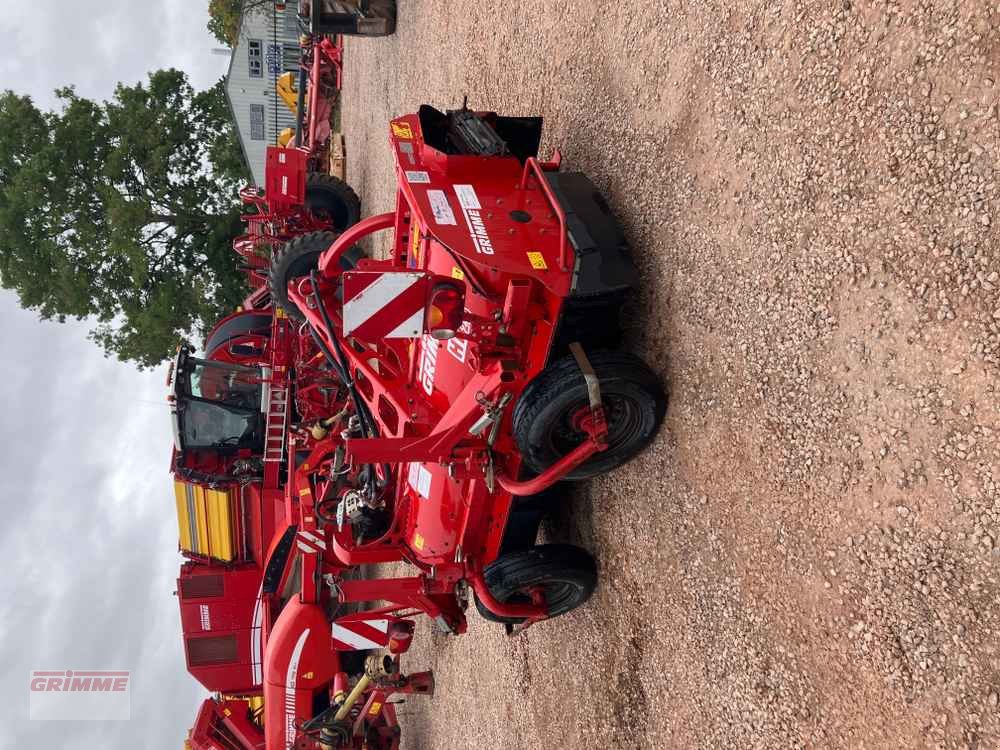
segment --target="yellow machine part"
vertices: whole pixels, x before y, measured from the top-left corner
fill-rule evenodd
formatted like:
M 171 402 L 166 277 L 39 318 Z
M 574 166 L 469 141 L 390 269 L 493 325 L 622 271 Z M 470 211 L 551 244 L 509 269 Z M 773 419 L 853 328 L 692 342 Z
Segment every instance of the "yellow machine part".
M 276 91 L 278 95 L 292 114 L 297 116 L 298 112 L 297 102 L 298 100 L 298 94 L 296 88 L 296 75 L 291 72 L 286 72 L 279 77 L 276 83 Z
M 220 696 L 227 701 L 246 701 L 251 714 L 251 720 L 263 729 L 263 716 L 264 700 L 262 696 L 244 695 L 227 695 Z
M 278 145 L 284 148 L 288 146 L 288 145 L 295 136 L 295 130 L 292 128 L 284 128 L 279 135 L 278 140 Z
M 232 504 L 230 493 L 226 491 L 209 489 L 177 480 L 175 484 L 175 496 L 177 511 L 180 546 L 183 551 L 224 561 L 232 561 L 234 557 Z

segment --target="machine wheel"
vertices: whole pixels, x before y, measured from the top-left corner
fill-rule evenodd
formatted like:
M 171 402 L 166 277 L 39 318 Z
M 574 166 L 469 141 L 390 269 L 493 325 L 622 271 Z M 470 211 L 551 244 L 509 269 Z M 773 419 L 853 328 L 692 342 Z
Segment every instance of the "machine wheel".
M 310 20 L 311 33 L 333 36 L 338 34 L 375 37 L 392 35 L 395 31 L 397 14 L 396 0 L 330 0 L 307 0 L 299 2 L 299 15 Z M 367 5 L 362 18 L 357 18 L 358 8 Z
M 368 7 L 365 13 L 365 20 L 359 22 L 358 35 L 370 37 L 388 36 L 394 33 L 396 27 L 397 11 L 397 0 L 368 0 Z
M 550 611 L 550 617 L 561 615 L 583 604 L 588 600 L 597 584 L 597 573 L 595 561 L 587 551 L 573 545 L 549 544 L 511 552 L 500 556 L 484 569 L 484 578 L 493 596 L 503 603 L 518 603 L 527 604 L 531 602 L 530 589 L 542 586 Z M 476 606 L 480 614 L 490 621 L 513 624 L 521 622 L 521 618 L 502 618 L 489 611 L 476 597 Z
M 307 176 L 305 206 L 315 218 L 329 222 L 333 230 L 340 233 L 360 220 L 361 210 L 360 198 L 346 182 L 336 177 L 322 173 L 312 172 Z
M 598 350 L 587 355 L 599 379 L 609 430 L 609 446 L 566 475 L 566 480 L 583 480 L 617 468 L 641 452 L 652 440 L 665 414 L 667 398 L 654 372 L 638 358 L 625 352 Z M 586 434 L 576 421 L 590 412 L 585 380 L 574 357 L 569 355 L 552 363 L 529 384 L 519 399 L 513 415 L 513 434 L 529 468 L 540 473 L 583 442 Z
M 332 245 L 338 235 L 333 232 L 325 231 L 311 233 L 295 238 L 276 251 L 272 259 L 269 275 L 269 286 L 273 304 L 285 312 L 292 319 L 300 321 L 305 318 L 295 304 L 288 299 L 287 285 L 294 279 L 304 277 L 317 268 L 320 255 Z M 364 255 L 360 247 L 354 246 L 344 253 L 339 262 L 344 270 L 351 270 Z

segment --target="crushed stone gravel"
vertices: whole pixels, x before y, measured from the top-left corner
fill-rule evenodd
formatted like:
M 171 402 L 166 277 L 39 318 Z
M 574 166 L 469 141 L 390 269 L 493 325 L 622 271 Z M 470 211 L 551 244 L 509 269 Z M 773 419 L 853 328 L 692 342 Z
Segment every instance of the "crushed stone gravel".
M 367 215 L 391 209 L 395 191 L 386 121 L 425 102 L 454 109 L 467 94 L 472 107 L 547 118 L 543 152 L 560 147 L 568 168 L 583 170 L 596 181 L 621 219 L 642 274 L 642 289 L 630 309 L 627 343 L 661 373 L 673 394 L 667 423 L 652 448 L 627 467 L 576 489 L 545 525 L 546 538 L 582 544 L 598 557 L 602 583 L 588 606 L 512 639 L 470 611 L 470 633 L 449 639 L 422 622 L 407 667 L 436 669 L 438 695 L 401 706 L 406 750 L 477 748 L 989 748 L 1000 747 L 998 579 L 1000 572 L 1000 244 L 998 240 L 1000 5 L 960 0 L 649 2 L 399 0 L 399 32 L 388 39 L 347 41 L 343 117 L 350 180 L 362 195 Z

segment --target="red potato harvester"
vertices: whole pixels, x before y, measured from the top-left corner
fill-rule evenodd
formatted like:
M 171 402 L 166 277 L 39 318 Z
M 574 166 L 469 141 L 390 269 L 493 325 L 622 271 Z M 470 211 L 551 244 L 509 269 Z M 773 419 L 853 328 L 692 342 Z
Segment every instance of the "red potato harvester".
M 546 490 L 559 481 L 585 479 L 622 465 L 652 441 L 666 410 L 666 397 L 655 374 L 635 356 L 618 350 L 620 308 L 637 279 L 621 230 L 600 192 L 584 174 L 559 171 L 561 159 L 537 160 L 542 120 L 458 110 L 445 114 L 427 106 L 390 124 L 398 181 L 396 211 L 364 220 L 338 236 L 319 232 L 295 238 L 274 258 L 270 273 L 272 298 L 311 338 L 348 388 L 356 413 L 340 438 L 315 441 L 288 486 L 300 500 L 303 526 L 323 534 L 331 549 L 308 564 L 303 577 L 324 583 L 343 602 L 387 600 L 390 604 L 365 616 L 422 610 L 448 633 L 467 629 L 463 609 L 470 586 L 481 614 L 514 630 L 570 610 L 587 600 L 597 581 L 594 561 L 586 551 L 569 545 L 534 545 Z M 421 571 L 414 577 L 343 581 L 336 573 L 343 566 L 407 560 Z M 381 230 L 393 231 L 388 258 L 362 260 L 346 272 L 342 261 L 361 240 Z M 343 465 L 362 472 L 368 481 L 346 490 L 330 491 Z

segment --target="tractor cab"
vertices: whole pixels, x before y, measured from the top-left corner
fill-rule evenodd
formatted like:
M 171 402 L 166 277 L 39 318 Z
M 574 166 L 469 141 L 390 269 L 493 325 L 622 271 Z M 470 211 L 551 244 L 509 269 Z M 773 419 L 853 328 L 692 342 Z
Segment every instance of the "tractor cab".
M 189 348 L 181 346 L 172 372 L 172 415 L 174 424 L 175 448 L 182 457 L 191 454 L 213 454 L 219 457 L 261 455 L 264 442 L 264 415 L 262 410 L 264 377 L 261 368 L 203 359 L 194 356 Z

